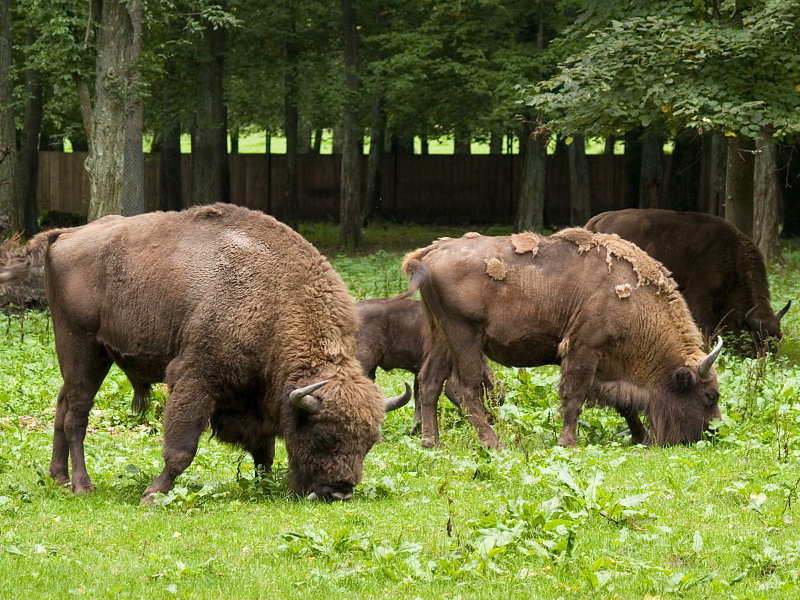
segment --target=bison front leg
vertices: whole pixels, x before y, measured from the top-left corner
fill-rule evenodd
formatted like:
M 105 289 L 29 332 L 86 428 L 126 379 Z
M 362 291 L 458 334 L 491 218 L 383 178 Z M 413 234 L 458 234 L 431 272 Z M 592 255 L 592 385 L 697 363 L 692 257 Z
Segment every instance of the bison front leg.
M 256 474 L 270 472 L 274 462 L 275 448 L 275 436 L 266 436 L 262 439 L 262 443 L 257 447 L 248 449 L 254 460 L 254 466 Z
M 141 500 L 142 504 L 152 503 L 152 494 L 157 492 L 165 493 L 172 489 L 175 479 L 189 467 L 196 454 L 200 436 L 207 426 L 214 407 L 214 399 L 193 382 L 180 382 L 170 387 L 169 398 L 165 408 L 163 454 L 165 466 L 159 476 L 147 487 Z
M 623 409 L 617 408 L 617 412 L 624 417 L 628 425 L 631 435 L 631 442 L 635 445 L 639 444 L 644 445 L 652 445 L 653 441 L 652 438 L 644 427 L 639 417 L 638 412 L 635 408 L 631 408 Z
M 557 442 L 559 446 L 570 447 L 576 445 L 578 419 L 582 411 L 583 405 L 593 383 L 596 370 L 599 361 L 595 353 L 588 349 L 576 348 L 571 348 L 566 356 L 562 358 L 559 391 L 563 415 L 563 424 L 561 433 Z

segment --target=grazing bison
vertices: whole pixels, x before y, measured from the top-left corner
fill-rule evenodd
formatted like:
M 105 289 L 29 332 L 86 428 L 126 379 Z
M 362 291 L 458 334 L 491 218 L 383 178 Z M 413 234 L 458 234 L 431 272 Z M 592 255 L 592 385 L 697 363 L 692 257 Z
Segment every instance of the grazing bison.
M 84 463 L 84 439 L 92 401 L 113 362 L 127 374 L 134 388 L 134 408 L 146 408 L 150 384 L 165 380 L 170 392 L 164 413 L 164 470 L 145 491 L 142 502 L 149 502 L 152 493 L 171 490 L 175 478 L 189 466 L 196 453 L 199 437 L 209 423 L 218 439 L 242 447 L 252 455 L 257 466 L 268 470 L 272 465 L 274 436 L 285 437 L 292 491 L 314 498 L 347 500 L 362 477 L 363 458 L 379 437 L 384 411 L 402 406 L 411 396 L 407 385 L 406 395 L 386 401 L 374 383 L 364 376 L 355 355 L 354 334 L 358 323 L 353 301 L 330 264 L 304 238 L 267 215 L 231 205 L 219 204 L 178 212 L 146 214 L 134 217 L 109 216 L 82 227 L 54 230 L 34 236 L 17 259 L 0 271 L 0 283 L 22 276 L 32 265 L 44 259 L 46 290 L 52 315 L 57 354 L 64 382 L 57 399 L 52 460 L 48 472 L 60 485 L 69 482 L 68 459 L 72 460 L 72 488 L 77 494 L 94 490 Z
M 487 421 L 479 393 L 484 355 L 504 365 L 526 367 L 550 364 L 561 364 L 560 394 L 564 421 L 558 444 L 571 447 L 576 441 L 576 425 L 584 403 L 614 407 L 628 422 L 633 442 L 668 444 L 699 440 L 711 419 L 719 416 L 717 376 L 713 364 L 722 348 L 720 343 L 709 356 L 701 350 L 702 338 L 673 280 L 663 266 L 632 244 L 619 238 L 573 227 L 546 238 L 529 232 L 505 237 L 485 237 L 473 232 L 459 239 L 444 238 L 407 256 L 402 269 L 410 276 L 408 296 L 419 289 L 431 328 L 420 378 L 424 447 L 438 444 L 436 400 L 446 378 L 477 430 L 482 445 L 495 448 L 503 446 Z M 647 434 L 637 414 L 640 410 L 649 416 L 654 439 Z
M 426 325 L 421 301 L 412 299 L 395 297 L 363 300 L 357 302 L 356 306 L 359 316 L 359 327 L 356 333 L 356 356 L 361 364 L 365 374 L 374 381 L 377 367 L 389 371 L 397 368 L 409 371 L 415 375 L 414 386 L 415 406 L 414 421 L 415 427 L 421 420 L 419 398 L 418 375 L 423 359 L 423 331 Z M 494 378 L 488 366 L 484 361 L 484 386 L 488 395 L 494 397 Z M 445 385 L 444 394 L 460 409 L 459 400 L 449 391 L 449 386 Z M 500 391 L 498 400 L 501 404 L 504 396 Z
M 755 243 L 731 224 L 721 218 L 707 214 L 656 209 L 628 209 L 602 213 L 590 219 L 585 227 L 591 231 L 617 234 L 624 239 L 632 241 L 671 271 L 697 324 L 706 336 L 712 336 L 724 330 L 737 334 L 748 332 L 752 338 L 752 355 L 760 353 L 769 339 L 781 337 L 780 320 L 789 309 L 791 301 L 776 314 L 772 311 L 764 260 Z

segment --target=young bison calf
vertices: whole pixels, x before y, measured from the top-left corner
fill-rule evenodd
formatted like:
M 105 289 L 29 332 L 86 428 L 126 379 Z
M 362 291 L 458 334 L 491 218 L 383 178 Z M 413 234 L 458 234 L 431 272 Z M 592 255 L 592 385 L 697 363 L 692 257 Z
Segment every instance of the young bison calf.
M 356 333 L 356 357 L 362 365 L 364 373 L 374 381 L 377 367 L 389 371 L 397 368 L 407 370 L 415 375 L 414 386 L 415 405 L 414 420 L 415 429 L 421 421 L 417 376 L 423 362 L 424 355 L 423 328 L 427 326 L 420 300 L 394 297 L 390 298 L 370 299 L 358 301 L 356 306 L 359 317 L 359 327 Z M 488 397 L 494 397 L 495 379 L 485 360 L 483 382 Z M 446 384 L 444 388 L 445 395 L 456 407 L 461 408 L 461 404 Z M 500 405 L 504 399 L 504 394 L 499 389 L 497 396 Z

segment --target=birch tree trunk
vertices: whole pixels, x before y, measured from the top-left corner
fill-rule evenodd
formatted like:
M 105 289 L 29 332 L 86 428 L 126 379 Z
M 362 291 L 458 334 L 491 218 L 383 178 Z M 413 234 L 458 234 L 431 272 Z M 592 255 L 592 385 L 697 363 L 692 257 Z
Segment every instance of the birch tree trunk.
M 779 239 L 779 213 L 778 209 L 779 199 L 776 174 L 777 170 L 777 154 L 776 145 L 769 131 L 765 131 L 760 139 L 756 140 L 756 150 L 753 182 L 754 194 L 753 239 L 767 262 L 782 258 L 782 254 Z

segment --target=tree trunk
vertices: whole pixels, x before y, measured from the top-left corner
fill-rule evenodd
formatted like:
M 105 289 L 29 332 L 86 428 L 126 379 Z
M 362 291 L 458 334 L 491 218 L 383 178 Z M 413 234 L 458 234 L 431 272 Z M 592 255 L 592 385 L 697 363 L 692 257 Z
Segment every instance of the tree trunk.
M 684 129 L 675 136 L 673 153 L 669 165 L 669 173 L 667 177 L 662 206 L 664 208 L 681 211 L 697 211 L 699 207 L 700 176 L 702 151 L 702 140 L 695 129 Z
M 285 45 L 286 64 L 285 81 L 285 98 L 284 131 L 286 139 L 286 186 L 283 209 L 280 213 L 281 218 L 292 228 L 297 229 L 298 225 L 298 141 L 299 129 L 298 98 L 298 51 L 296 43 L 294 22 L 292 22 L 288 39 Z
M 786 237 L 795 237 L 800 236 L 800 143 L 793 146 L 781 146 L 779 152 L 780 180 L 780 187 L 782 191 L 784 211 L 784 217 L 782 234 Z
M 191 205 L 204 205 L 216 202 L 228 202 L 230 198 L 230 177 L 227 152 L 227 132 L 224 99 L 224 66 L 225 32 L 223 28 L 214 28 L 211 23 L 205 22 L 204 43 L 201 56 L 197 59 L 199 91 L 199 105 L 195 115 L 192 151 L 191 186 Z
M 603 154 L 608 155 L 613 155 L 614 153 L 616 140 L 615 136 L 608 136 L 605 138 L 604 149 Z
M 489 154 L 502 154 L 503 138 L 503 134 L 493 131 L 490 133 L 489 150 Z
M 26 238 L 32 237 L 38 230 L 38 212 L 36 191 L 38 176 L 39 141 L 43 114 L 43 93 L 42 86 L 37 80 L 36 74 L 30 69 L 25 70 L 25 92 L 26 98 L 24 122 L 19 159 L 19 195 L 23 216 L 23 230 Z M 30 45 L 35 42 L 36 36 L 35 31 L 31 28 L 27 28 L 26 43 Z
M 546 141 L 540 136 L 534 136 L 530 129 L 526 126 L 521 142 L 525 144 L 519 201 L 514 224 L 514 231 L 529 231 L 542 232 L 544 225 L 544 206 L 546 159 Z
M 344 133 L 341 174 L 340 215 L 340 246 L 349 249 L 359 248 L 361 244 L 361 235 L 362 221 L 360 201 L 360 137 L 356 101 L 359 88 L 358 70 L 359 64 L 356 11 L 355 10 L 355 0 L 341 0 L 341 5 L 344 33 L 344 58 L 346 77 L 346 94 L 343 129 Z
M 625 148 L 624 155 L 625 189 L 623 203 L 623 208 L 635 208 L 640 206 L 640 184 L 642 165 L 642 143 L 640 139 L 641 134 L 640 130 L 625 132 L 624 141 Z
M 323 129 L 321 128 L 317 128 L 314 133 L 314 141 L 312 147 L 312 153 L 319 155 L 321 152 L 321 145 L 322 141 Z
M 138 74 L 135 70 L 135 63 L 138 58 L 135 25 L 139 1 L 125 2 L 121 0 L 104 0 L 100 9 L 100 22 L 97 44 L 94 105 L 86 81 L 74 74 L 88 146 L 88 153 L 85 165 L 90 184 L 90 202 L 88 219 L 92 221 L 107 214 L 122 214 L 126 175 L 125 163 L 128 121 L 138 102 Z
M 8 216 L 10 229 L 14 233 L 22 230 L 22 211 L 17 198 L 17 161 L 15 120 L 13 106 L 13 81 L 9 72 L 12 66 L 12 47 L 13 43 L 12 20 L 12 0 L 0 0 L 0 107 L 5 107 L 0 110 L 0 153 L 4 154 L 5 158 L 0 164 L 0 215 Z
M 159 209 L 163 211 L 178 211 L 183 208 L 181 162 L 181 152 L 180 141 L 181 131 L 179 123 L 173 123 L 165 126 L 162 136 L 160 158 L 160 196 Z
M 729 138 L 727 160 L 725 218 L 747 236 L 752 237 L 753 233 L 753 189 L 755 141 L 751 139 L 737 136 Z
M 386 118 L 383 99 L 376 96 L 372 103 L 370 137 L 370 149 L 368 161 L 365 204 L 363 218 L 367 219 L 371 214 L 381 216 L 381 179 Z
M 760 250 L 766 261 L 781 260 L 782 256 L 780 243 L 777 177 L 777 154 L 776 145 L 770 132 L 764 131 L 761 138 L 756 142 L 756 151 L 754 169 L 754 192 L 753 239 Z
M 462 128 L 456 128 L 454 136 L 454 154 L 459 155 L 469 155 L 471 152 L 470 133 Z
M 725 186 L 727 162 L 727 145 L 724 135 L 720 132 L 707 133 L 702 136 L 703 156 L 700 179 L 701 179 L 699 206 L 700 211 L 719 216 L 723 214 L 725 199 Z
M 664 141 L 660 136 L 651 133 L 645 137 L 642 149 L 642 160 L 641 167 L 639 203 L 639 208 L 658 208 L 661 204 L 664 163 L 663 147 Z
M 589 172 L 585 149 L 585 139 L 583 135 L 574 135 L 572 143 L 568 146 L 570 181 L 570 223 L 574 226 L 584 226 L 592 215 L 591 210 Z
M 143 141 L 143 108 L 140 99 L 134 98 L 127 118 L 125 134 L 126 138 L 124 154 L 123 191 L 122 207 L 125 216 L 140 214 L 145 212 L 144 193 L 144 164 Z M 141 0 L 132 0 L 129 4 L 130 17 L 133 32 L 130 52 L 132 56 L 138 57 L 142 50 L 142 9 Z M 139 72 L 132 72 L 131 79 L 134 89 L 139 87 Z

